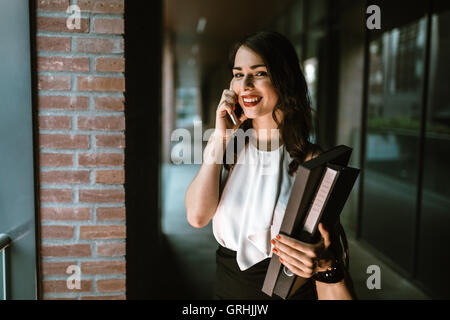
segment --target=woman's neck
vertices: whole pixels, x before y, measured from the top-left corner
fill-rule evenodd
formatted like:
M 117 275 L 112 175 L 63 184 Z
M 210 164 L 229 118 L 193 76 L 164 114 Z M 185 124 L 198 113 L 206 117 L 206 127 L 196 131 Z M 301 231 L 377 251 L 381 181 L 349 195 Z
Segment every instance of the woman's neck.
M 275 148 L 282 145 L 281 139 L 281 135 L 279 131 L 278 125 L 272 117 L 272 113 L 268 113 L 266 116 L 259 117 L 252 119 L 252 127 L 255 131 L 258 147 L 260 149 L 266 149 L 269 151 L 271 150 L 271 146 L 273 143 Z M 276 144 L 277 141 L 271 141 L 278 138 L 278 143 Z

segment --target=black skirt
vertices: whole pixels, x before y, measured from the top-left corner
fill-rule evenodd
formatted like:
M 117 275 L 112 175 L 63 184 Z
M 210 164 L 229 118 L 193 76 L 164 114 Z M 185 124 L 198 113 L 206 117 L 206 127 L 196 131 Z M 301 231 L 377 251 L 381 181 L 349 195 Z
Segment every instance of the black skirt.
M 238 300 L 277 300 L 282 299 L 275 295 L 271 297 L 261 291 L 268 266 L 270 262 L 270 257 L 243 271 L 240 270 L 236 260 L 236 252 L 219 245 L 219 247 L 216 252 L 216 270 L 215 293 L 215 299 Z M 311 280 L 306 283 L 293 295 L 288 299 L 293 300 L 316 300 L 317 296 L 314 281 Z

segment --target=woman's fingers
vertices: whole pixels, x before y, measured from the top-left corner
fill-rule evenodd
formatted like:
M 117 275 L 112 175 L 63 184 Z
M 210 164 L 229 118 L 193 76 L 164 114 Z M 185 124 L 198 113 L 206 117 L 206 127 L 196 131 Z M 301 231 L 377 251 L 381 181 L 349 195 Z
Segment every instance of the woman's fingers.
M 293 262 L 288 258 L 284 258 L 280 257 L 280 262 L 285 266 L 291 271 L 295 274 L 299 276 L 304 278 L 308 278 L 312 277 L 313 273 L 312 269 L 306 269 L 300 268 L 298 264 L 291 263 Z
M 315 245 L 313 245 L 299 241 L 293 238 L 289 237 L 285 235 L 278 235 L 276 240 L 274 239 L 275 243 L 279 243 L 301 252 L 308 256 L 310 258 L 317 258 Z
M 309 256 L 305 253 L 297 250 L 288 245 L 285 244 L 278 241 L 271 240 L 274 246 L 273 252 L 278 255 L 281 262 L 295 274 L 305 278 L 308 278 L 312 276 L 315 268 L 313 258 Z
M 223 101 L 227 101 L 226 102 L 233 105 L 237 103 L 237 101 L 235 97 L 228 95 L 224 95 Z
M 223 101 L 219 106 L 219 107 L 218 111 L 222 113 L 225 112 L 231 115 L 233 110 L 232 109 L 232 104 L 226 101 Z
M 274 246 L 276 250 L 277 251 L 273 251 L 282 258 L 288 256 L 298 261 L 306 267 L 313 267 L 313 259 L 305 253 L 294 248 L 279 241 L 278 242 L 274 240 L 273 241 Z
M 318 228 L 324 242 L 325 249 L 326 247 L 327 249 L 330 245 L 331 244 L 330 239 L 330 235 L 328 231 L 325 228 L 323 224 L 324 223 L 319 223 Z

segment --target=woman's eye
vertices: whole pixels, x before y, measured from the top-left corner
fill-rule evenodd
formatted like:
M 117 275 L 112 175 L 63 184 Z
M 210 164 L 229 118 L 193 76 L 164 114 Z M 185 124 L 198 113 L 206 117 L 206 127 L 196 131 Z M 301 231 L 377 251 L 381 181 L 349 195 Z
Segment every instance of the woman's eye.
M 256 77 L 262 77 L 267 76 L 267 72 L 261 71 L 255 74 Z M 236 78 L 241 78 L 245 76 L 241 73 L 237 73 L 233 76 Z M 253 75 L 250 75 L 250 77 L 253 77 Z

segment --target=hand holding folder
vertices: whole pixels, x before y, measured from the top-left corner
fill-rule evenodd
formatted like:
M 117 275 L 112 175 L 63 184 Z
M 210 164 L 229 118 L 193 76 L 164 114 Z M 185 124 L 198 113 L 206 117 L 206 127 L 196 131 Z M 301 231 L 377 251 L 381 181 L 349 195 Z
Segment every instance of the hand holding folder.
M 342 145 L 331 149 L 308 161 L 299 166 L 287 205 L 280 231 L 280 233 L 306 243 L 316 243 L 320 241 L 321 235 L 317 228 L 321 221 L 327 230 L 331 230 L 336 223 L 359 173 L 359 169 L 347 167 L 352 149 L 346 146 Z M 262 291 L 270 296 L 274 293 L 284 299 L 288 297 L 295 283 L 303 285 L 308 279 L 298 277 L 282 265 L 277 256 L 273 254 L 268 268 Z

